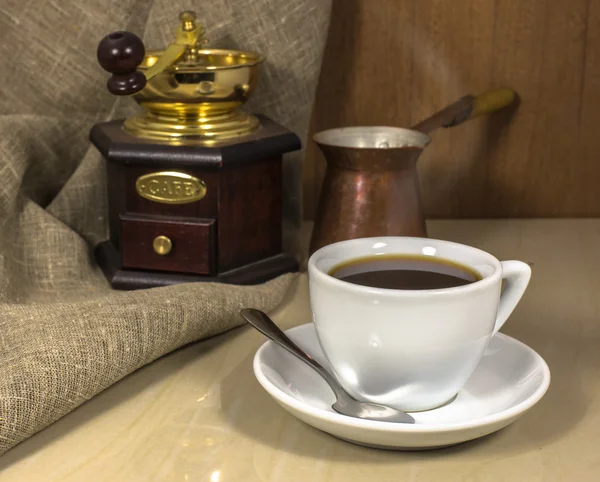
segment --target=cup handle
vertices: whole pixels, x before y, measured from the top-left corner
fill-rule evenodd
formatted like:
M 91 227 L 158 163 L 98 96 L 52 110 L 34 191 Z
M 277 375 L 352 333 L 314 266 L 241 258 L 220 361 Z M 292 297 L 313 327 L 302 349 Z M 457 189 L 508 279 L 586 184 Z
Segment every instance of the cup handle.
M 499 306 L 493 334 L 496 334 L 504 324 L 519 302 L 525 291 L 529 283 L 531 276 L 531 268 L 525 262 L 511 260 L 501 262 L 502 268 L 502 278 L 506 283 L 505 288 L 500 298 Z

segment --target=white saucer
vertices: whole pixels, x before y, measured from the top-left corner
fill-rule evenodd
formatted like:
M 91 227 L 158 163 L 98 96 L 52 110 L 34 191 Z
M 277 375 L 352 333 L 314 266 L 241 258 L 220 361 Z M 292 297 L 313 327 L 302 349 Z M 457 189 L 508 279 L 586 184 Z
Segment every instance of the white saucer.
M 310 368 L 271 341 L 267 341 L 257 352 L 254 359 L 254 372 L 259 382 L 280 405 L 299 419 L 314 427 L 337 437 L 354 443 L 381 448 L 410 450 L 436 448 L 456 444 L 487 435 L 505 427 L 516 420 L 539 401 L 548 389 L 550 381 L 550 371 L 544 360 L 533 350 L 524 344 L 508 336 L 499 333 L 493 337 L 483 359 L 465 386 L 452 402 L 434 410 L 412 414 L 416 421 L 415 425 L 371 421 L 352 418 L 336 413 L 331 407 L 335 400 L 333 393 L 323 379 Z M 329 367 L 318 342 L 313 324 L 309 323 L 287 330 L 287 335 L 325 367 Z

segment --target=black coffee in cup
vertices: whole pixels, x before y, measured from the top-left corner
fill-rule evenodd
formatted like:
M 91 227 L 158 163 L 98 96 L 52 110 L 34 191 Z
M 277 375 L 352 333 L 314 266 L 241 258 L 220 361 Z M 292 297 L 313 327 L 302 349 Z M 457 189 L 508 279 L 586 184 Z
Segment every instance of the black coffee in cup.
M 328 274 L 336 278 L 350 283 L 377 288 L 408 290 L 420 290 L 439 289 L 463 286 L 481 280 L 481 275 L 471 268 L 453 261 L 442 259 L 437 257 L 421 255 L 377 255 L 352 259 L 333 267 Z

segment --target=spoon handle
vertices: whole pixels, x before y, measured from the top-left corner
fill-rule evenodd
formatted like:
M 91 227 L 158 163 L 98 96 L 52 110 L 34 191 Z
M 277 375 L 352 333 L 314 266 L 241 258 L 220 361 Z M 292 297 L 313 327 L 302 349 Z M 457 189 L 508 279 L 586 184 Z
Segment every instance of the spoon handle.
M 338 398 L 343 397 L 349 397 L 334 377 L 309 355 L 294 343 L 265 313 L 259 310 L 250 308 L 239 311 L 243 318 L 256 329 L 292 354 L 319 373 L 325 380 Z

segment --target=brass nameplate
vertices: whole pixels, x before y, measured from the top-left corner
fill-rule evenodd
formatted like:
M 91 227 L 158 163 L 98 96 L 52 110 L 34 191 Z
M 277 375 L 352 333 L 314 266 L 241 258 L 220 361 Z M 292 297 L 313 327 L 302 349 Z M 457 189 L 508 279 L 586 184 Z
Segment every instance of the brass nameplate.
M 194 202 L 202 199 L 206 194 L 207 189 L 205 184 L 202 180 L 184 173 L 172 171 L 166 171 L 147 174 L 139 177 L 136 182 L 136 189 L 139 195 L 149 200 L 161 203 L 170 204 L 182 204 Z

